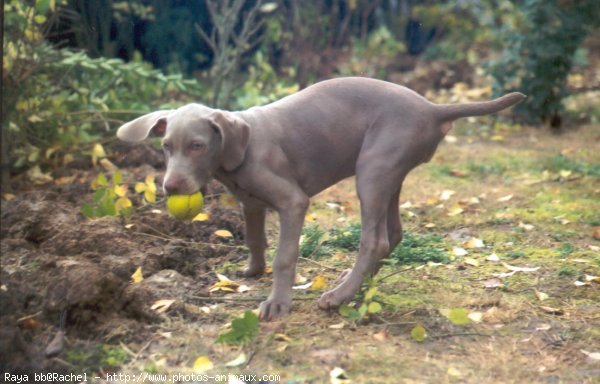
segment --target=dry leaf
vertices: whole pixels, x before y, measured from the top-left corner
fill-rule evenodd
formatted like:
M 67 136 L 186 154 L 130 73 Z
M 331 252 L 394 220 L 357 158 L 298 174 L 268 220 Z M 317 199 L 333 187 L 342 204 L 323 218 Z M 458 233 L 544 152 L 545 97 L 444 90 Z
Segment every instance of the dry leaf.
M 143 279 L 142 268 L 141 266 L 136 269 L 136 270 L 131 276 L 133 283 L 140 283 Z
M 600 226 L 595 226 L 597 227 L 593 227 L 592 232 L 592 237 L 597 240 L 600 240 Z
M 600 361 L 600 352 L 589 352 L 585 350 L 581 349 L 580 351 L 587 356 L 592 360 L 596 361 Z
M 436 224 L 434 223 L 428 223 L 423 226 L 426 228 L 432 228 L 436 227 Z
M 345 326 L 345 322 L 342 321 L 342 322 L 335 324 L 329 326 L 329 328 L 334 329 L 343 329 Z
M 476 248 L 483 248 L 485 245 L 482 239 L 474 238 L 474 237 L 464 243 L 465 248 L 473 249 Z
M 502 287 L 503 285 L 502 281 L 500 279 L 496 278 L 492 279 L 491 279 L 484 282 L 484 288 L 495 288 Z
M 472 312 L 468 314 L 468 318 L 472 321 L 476 323 L 478 323 L 482 321 L 483 317 L 483 313 L 481 312 Z
M 511 195 L 508 195 L 501 197 L 496 200 L 499 202 L 506 202 L 512 199 L 513 198 L 513 194 L 509 194 Z
M 449 200 L 456 192 L 457 191 L 449 190 L 443 190 L 441 194 L 440 195 L 439 200 L 445 201 L 443 200 Z
M 233 236 L 233 235 L 230 231 L 226 230 L 218 230 L 214 232 L 215 235 L 219 237 L 226 238 L 232 238 Z
M 448 210 L 447 215 L 450 216 L 455 216 L 460 214 L 464 212 L 464 211 L 460 206 L 456 205 L 454 206 Z
M 469 258 L 465 258 L 464 261 L 467 264 L 475 267 L 479 267 L 480 265 L 479 261 L 473 258 L 467 257 Z
M 534 226 L 530 224 L 526 224 L 522 222 L 519 222 L 518 228 L 522 228 L 527 231 L 530 231 L 534 229 L 535 228 Z
M 464 256 L 468 254 L 468 250 L 467 252 L 464 248 L 458 247 L 453 247 L 452 253 L 456 256 Z
M 413 207 L 413 205 L 410 201 L 406 201 L 406 202 L 400 205 L 399 207 L 403 209 L 407 209 Z
M 492 262 L 496 262 L 500 261 L 500 258 L 494 253 L 493 253 L 487 257 L 486 260 Z
M 293 288 L 291 289 L 300 290 L 304 290 L 309 288 L 313 285 L 313 281 L 310 281 L 310 282 L 303 284 L 291 287 Z
M 558 315 L 563 315 L 564 313 L 565 312 L 561 309 L 547 306 L 540 306 L 540 309 L 549 314 Z
M 319 276 L 315 276 L 312 282 L 312 286 L 309 288 L 312 290 L 322 290 L 326 288 L 327 286 L 327 279 L 326 277 L 322 275 L 317 275 Z
M 543 301 L 549 298 L 549 295 L 543 292 L 542 292 L 535 290 L 535 293 L 537 297 L 540 301 Z
M 199 213 L 191 220 L 194 221 L 206 221 L 210 219 L 210 215 L 207 213 Z
M 388 342 L 390 339 L 390 337 L 388 333 L 384 331 L 383 331 L 373 334 L 373 338 L 376 340 L 380 342 Z
M 214 365 L 210 359 L 206 356 L 199 356 L 195 361 L 192 369 L 194 373 L 196 373 L 200 374 L 208 371 L 212 369 L 213 369 Z
M 503 262 L 502 265 L 506 268 L 514 272 L 534 272 L 540 269 L 540 267 L 519 267 L 513 266 Z
M 167 311 L 170 307 L 177 300 L 167 299 L 162 299 L 164 300 L 159 300 L 154 303 L 150 308 L 158 313 L 163 313 Z
M 220 280 L 214 284 L 209 288 L 209 292 L 221 291 L 230 292 L 236 292 L 240 285 L 240 284 L 231 280 L 225 276 L 217 273 L 217 278 Z
M 331 384 L 348 384 L 351 382 L 350 380 L 343 369 L 339 367 L 336 367 L 331 370 L 329 374 L 330 376 L 330 380 Z

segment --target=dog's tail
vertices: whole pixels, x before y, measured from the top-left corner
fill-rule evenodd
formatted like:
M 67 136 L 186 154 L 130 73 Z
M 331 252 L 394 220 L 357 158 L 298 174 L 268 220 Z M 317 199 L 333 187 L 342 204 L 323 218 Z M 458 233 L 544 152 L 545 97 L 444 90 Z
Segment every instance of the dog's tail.
M 465 104 L 440 104 L 436 105 L 436 113 L 440 121 L 445 122 L 450 122 L 463 117 L 476 116 L 480 116 L 495 113 L 512 106 L 520 102 L 526 98 L 524 94 L 517 92 L 513 92 L 496 99 L 490 101 L 469 103 Z

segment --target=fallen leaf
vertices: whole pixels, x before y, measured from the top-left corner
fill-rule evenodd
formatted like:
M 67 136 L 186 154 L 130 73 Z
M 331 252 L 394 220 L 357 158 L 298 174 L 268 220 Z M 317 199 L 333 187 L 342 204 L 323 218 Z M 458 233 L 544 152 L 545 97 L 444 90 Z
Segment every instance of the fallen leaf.
M 213 369 L 214 365 L 210 359 L 206 356 L 199 356 L 195 361 L 192 369 L 194 373 L 203 373 Z
M 292 340 L 290 337 L 285 334 L 281 333 L 275 333 L 274 336 L 274 340 L 279 341 L 291 342 Z
M 102 145 L 98 143 L 96 143 L 93 147 L 91 154 L 93 166 L 96 167 L 99 159 L 107 157 L 104 149 Z
M 407 209 L 413 207 L 413 205 L 410 201 L 406 201 L 406 202 L 400 205 L 399 207 L 403 209 Z
M 451 143 L 456 143 L 458 140 L 456 136 L 450 135 L 446 135 L 444 139 L 446 142 Z
M 144 278 L 142 272 L 142 268 L 141 266 L 136 269 L 136 270 L 131 276 L 133 283 L 140 283 Z
M 390 337 L 388 333 L 384 331 L 383 331 L 373 334 L 373 338 L 376 340 L 380 342 L 388 342 L 390 339 Z
M 440 195 L 439 199 L 442 200 L 449 200 L 456 192 L 457 191 L 449 190 L 443 190 L 441 194 Z
M 350 383 L 350 379 L 348 377 L 346 373 L 343 369 L 339 367 L 336 367 L 331 370 L 329 374 L 330 376 L 330 380 L 331 384 L 348 384 Z
M 511 271 L 513 272 L 499 273 L 494 273 L 491 275 L 500 278 L 510 277 L 512 276 L 517 272 L 515 271 Z
M 214 232 L 215 235 L 219 237 L 226 238 L 232 238 L 233 236 L 233 235 L 230 231 L 226 230 L 218 230 Z
M 542 292 L 535 290 L 535 293 L 537 297 L 540 301 L 543 301 L 549 298 L 549 295 L 543 292 Z
M 592 237 L 597 240 L 600 240 L 600 226 L 594 226 L 592 230 Z
M 536 327 L 536 331 L 547 331 L 551 329 L 551 325 L 549 324 L 541 324 L 540 326 Z
M 518 226 L 519 228 L 523 228 L 524 230 L 529 231 L 533 230 L 535 228 L 534 226 L 530 224 L 526 224 L 522 222 L 519 222 Z
M 469 174 L 467 172 L 459 169 L 452 169 L 448 172 L 453 176 L 458 177 L 465 177 Z
M 427 338 L 427 334 L 426 330 L 421 324 L 417 324 L 416 326 L 412 328 L 411 332 L 411 336 L 414 341 L 418 342 L 422 342 Z
M 600 277 L 598 276 L 594 276 L 585 274 L 585 280 L 588 282 L 600 283 Z
M 591 359 L 591 360 L 600 361 L 600 352 L 589 352 L 585 350 L 581 349 L 580 351 Z
M 484 282 L 484 288 L 495 288 L 502 287 L 503 285 L 502 281 L 500 279 L 496 278 L 492 279 L 491 279 Z
M 574 282 L 574 285 L 578 287 L 590 285 L 588 282 L 583 282 L 578 280 Z
M 214 284 L 209 288 L 209 292 L 221 291 L 230 292 L 236 292 L 240 285 L 240 284 L 236 282 L 231 280 L 225 276 L 217 273 L 216 275 L 219 281 Z
M 293 286 L 292 289 L 299 290 L 304 290 L 309 288 L 313 285 L 313 281 L 311 281 L 307 283 L 301 285 Z
M 157 312 L 158 313 L 162 313 L 166 312 L 169 308 L 176 300 L 168 299 L 165 299 L 154 302 L 154 304 L 152 304 L 151 309 Z
M 454 216 L 459 215 L 464 212 L 463 208 L 460 208 L 462 207 L 456 205 L 449 209 L 447 213 L 448 216 Z
M 467 252 L 464 248 L 458 247 L 453 247 L 452 253 L 456 256 L 464 256 L 468 254 L 468 250 Z
M 498 202 L 505 202 L 509 201 L 513 198 L 513 194 L 509 194 L 509 195 L 504 196 L 497 199 Z
M 564 313 L 565 312 L 561 309 L 547 306 L 540 306 L 540 309 L 545 312 L 549 314 L 558 315 L 563 315 Z
M 515 272 L 534 272 L 540 269 L 540 267 L 520 267 L 512 266 L 506 263 L 502 263 L 503 266 L 508 269 Z
M 13 200 L 16 196 L 15 194 L 9 193 L 5 193 L 1 196 L 3 196 L 4 200 L 9 201 Z
M 209 220 L 210 219 L 210 215 L 207 213 L 199 213 L 191 220 L 194 221 L 200 221 L 200 222 Z
M 322 275 L 317 275 L 319 276 L 315 276 L 312 282 L 312 286 L 309 288 L 312 290 L 322 290 L 326 288 L 327 286 L 327 279 L 326 277 Z
M 483 248 L 485 245 L 482 239 L 474 238 L 474 237 L 464 243 L 465 248 L 473 249 L 476 248 Z
M 469 318 L 467 310 L 460 308 L 456 308 L 452 309 L 440 309 L 440 313 L 450 320 L 453 324 L 458 325 L 463 325 L 471 323 Z
M 479 261 L 473 258 L 467 257 L 469 258 L 465 258 L 464 261 L 467 264 L 475 267 L 479 267 L 480 265 Z
M 447 374 L 450 376 L 454 377 L 458 377 L 462 376 L 462 373 L 460 371 L 453 367 L 449 367 L 447 371 Z
M 500 261 L 500 258 L 494 253 L 493 253 L 487 257 L 486 260 L 492 262 L 496 262 Z
M 468 318 L 472 321 L 476 323 L 478 323 L 482 321 L 483 317 L 483 313 L 481 312 L 472 312 L 468 314 Z
M 345 322 L 342 321 L 342 322 L 335 324 L 329 326 L 329 328 L 334 329 L 343 329 L 345 326 Z
M 236 291 L 239 293 L 243 293 L 251 290 L 252 288 L 246 285 L 243 284 L 239 286 Z
M 241 352 L 239 356 L 236 358 L 226 363 L 225 362 L 225 367 L 235 367 L 240 366 L 246 363 L 247 359 L 247 358 L 244 352 Z
M 436 224 L 434 223 L 428 223 L 423 226 L 426 228 L 432 228 L 436 227 Z

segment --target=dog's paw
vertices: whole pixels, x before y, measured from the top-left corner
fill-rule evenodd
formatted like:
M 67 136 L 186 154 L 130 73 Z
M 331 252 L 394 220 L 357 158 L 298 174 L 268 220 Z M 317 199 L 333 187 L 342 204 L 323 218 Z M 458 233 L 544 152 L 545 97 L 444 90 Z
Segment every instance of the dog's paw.
M 286 300 L 268 299 L 260 304 L 259 315 L 260 319 L 263 320 L 269 321 L 277 319 L 289 314 L 292 306 L 291 300 Z
M 348 293 L 338 288 L 324 293 L 319 299 L 317 303 L 320 308 L 326 310 L 333 309 L 337 308 L 343 304 L 350 302 L 354 296 L 353 292 Z
M 263 275 L 265 272 L 265 266 L 266 265 L 262 264 L 260 265 L 250 265 L 243 269 L 244 270 L 240 274 L 244 277 L 254 277 Z

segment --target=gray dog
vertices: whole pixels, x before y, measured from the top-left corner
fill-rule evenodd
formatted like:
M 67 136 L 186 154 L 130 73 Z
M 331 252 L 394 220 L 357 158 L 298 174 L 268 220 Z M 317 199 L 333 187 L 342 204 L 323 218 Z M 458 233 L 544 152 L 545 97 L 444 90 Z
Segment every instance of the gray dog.
M 193 194 L 214 178 L 225 185 L 242 204 L 246 227 L 245 239 L 251 253 L 244 275 L 251 276 L 262 274 L 265 268 L 265 212 L 268 207 L 278 212 L 280 224 L 279 246 L 273 263 L 274 281 L 271 294 L 260 306 L 261 319 L 272 319 L 288 314 L 292 305 L 292 288 L 299 251 L 299 240 L 310 197 L 345 178 L 356 175 L 356 186 L 361 208 L 362 230 L 359 254 L 353 269 L 343 273 L 338 286 L 322 295 L 317 304 L 323 309 L 334 308 L 351 300 L 359 289 L 364 278 L 378 272 L 381 259 L 386 257 L 402 239 L 402 229 L 399 217 L 399 196 L 404 178 L 415 167 L 431 159 L 439 143 L 451 128 L 453 121 L 461 117 L 491 114 L 509 107 L 523 100 L 525 96 L 519 93 L 512 93 L 488 102 L 451 105 L 436 105 L 409 89 L 392 83 L 366 78 L 341 78 L 321 82 L 271 104 L 237 112 L 217 110 L 198 104 L 189 104 L 175 110 L 163 110 L 147 114 L 120 127 L 116 135 L 121 139 L 132 142 L 141 141 L 151 134 L 161 137 L 167 164 L 163 187 L 167 194 Z

